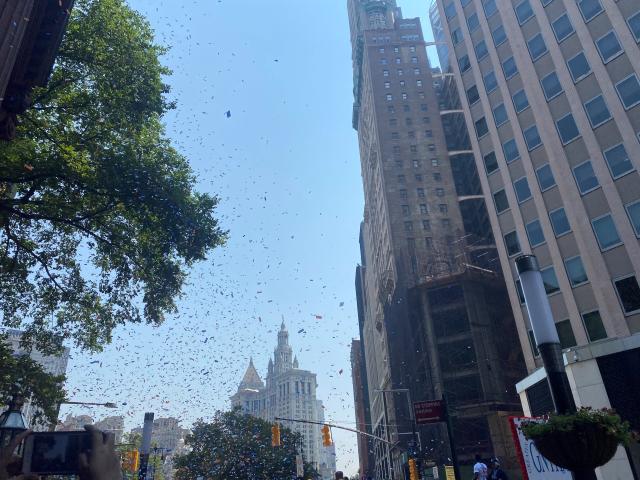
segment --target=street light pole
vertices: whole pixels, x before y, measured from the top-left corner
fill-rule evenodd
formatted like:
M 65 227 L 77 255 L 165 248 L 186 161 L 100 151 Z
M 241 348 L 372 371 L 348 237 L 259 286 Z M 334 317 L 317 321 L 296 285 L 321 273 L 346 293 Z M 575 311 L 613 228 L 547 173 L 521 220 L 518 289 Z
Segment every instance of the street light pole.
M 576 407 L 564 365 L 561 345 L 545 289 L 537 260 L 534 255 L 521 255 L 515 260 L 536 344 L 542 358 L 555 411 L 559 414 L 568 414 L 576 411 Z M 579 480 L 596 480 L 595 469 L 578 472 L 574 472 L 574 479 Z

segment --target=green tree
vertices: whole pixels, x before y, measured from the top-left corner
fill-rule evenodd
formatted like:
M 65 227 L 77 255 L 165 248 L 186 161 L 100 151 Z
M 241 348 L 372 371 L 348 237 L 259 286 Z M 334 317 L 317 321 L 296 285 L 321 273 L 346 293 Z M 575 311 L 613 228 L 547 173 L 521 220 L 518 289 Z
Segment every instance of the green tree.
M 228 412 L 216 412 L 212 423 L 198 422 L 193 426 L 192 434 L 186 437 L 186 445 L 190 450 L 185 454 L 176 458 L 174 462 L 177 480 L 195 480 L 199 477 L 210 480 L 247 479 L 291 480 L 296 472 L 296 455 L 302 440 L 301 434 L 282 427 L 281 434 L 282 445 L 278 447 L 271 447 L 271 424 L 261 419 L 241 413 L 238 409 Z M 319 477 L 312 466 L 305 462 L 305 479 Z
M 175 106 L 167 98 L 168 88 L 162 79 L 171 73 L 158 60 L 165 50 L 154 42 L 152 30 L 145 19 L 120 0 L 77 0 L 48 87 L 34 92 L 32 107 L 22 116 L 16 140 L 0 146 L 0 326 L 26 329 L 26 341 L 36 342 L 40 350 L 55 349 L 57 338 L 70 339 L 79 347 L 97 350 L 110 341 L 114 327 L 129 322 L 161 323 L 167 313 L 174 312 L 190 265 L 206 258 L 208 251 L 224 243 L 226 237 L 213 214 L 219 198 L 195 191 L 195 177 L 185 158 L 172 147 L 163 130 L 162 116 Z
M 54 376 L 45 371 L 41 364 L 33 360 L 27 355 L 15 355 L 12 349 L 7 342 L 6 336 L 0 334 L 0 406 L 8 404 L 14 394 L 20 395 L 24 398 L 30 400 L 34 406 L 39 407 L 30 425 L 51 423 L 55 425 L 58 414 L 58 406 L 65 398 L 65 392 L 63 388 L 65 376 Z

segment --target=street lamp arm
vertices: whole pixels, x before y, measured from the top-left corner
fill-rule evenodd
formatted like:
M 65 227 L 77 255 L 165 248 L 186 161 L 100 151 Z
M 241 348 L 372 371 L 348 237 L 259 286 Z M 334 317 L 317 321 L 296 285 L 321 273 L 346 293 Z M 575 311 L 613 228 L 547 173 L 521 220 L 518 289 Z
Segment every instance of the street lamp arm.
M 79 405 L 98 406 L 102 406 L 108 408 L 117 408 L 116 404 L 112 402 L 106 402 L 102 403 L 96 402 L 90 402 L 70 401 L 64 401 L 59 404 Z

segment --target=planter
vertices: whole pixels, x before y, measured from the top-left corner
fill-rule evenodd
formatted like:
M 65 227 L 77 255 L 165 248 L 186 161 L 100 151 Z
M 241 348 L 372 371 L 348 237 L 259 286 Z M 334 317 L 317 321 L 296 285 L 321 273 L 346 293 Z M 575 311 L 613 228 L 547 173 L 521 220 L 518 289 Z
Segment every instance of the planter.
M 591 469 L 604 465 L 614 456 L 620 442 L 618 438 L 603 426 L 596 424 L 575 424 L 572 429 L 564 431 L 557 430 L 533 439 L 536 447 L 541 454 L 556 465 L 572 471 Z

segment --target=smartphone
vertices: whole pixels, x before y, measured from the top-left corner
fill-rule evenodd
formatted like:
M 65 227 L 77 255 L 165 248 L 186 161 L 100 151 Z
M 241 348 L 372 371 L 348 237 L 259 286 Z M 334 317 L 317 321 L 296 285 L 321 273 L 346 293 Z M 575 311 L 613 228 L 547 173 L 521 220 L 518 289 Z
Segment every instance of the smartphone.
M 91 433 L 84 431 L 67 431 L 63 432 L 34 432 L 26 438 L 23 452 L 23 474 L 52 475 L 77 475 L 79 468 L 79 454 L 91 450 Z

